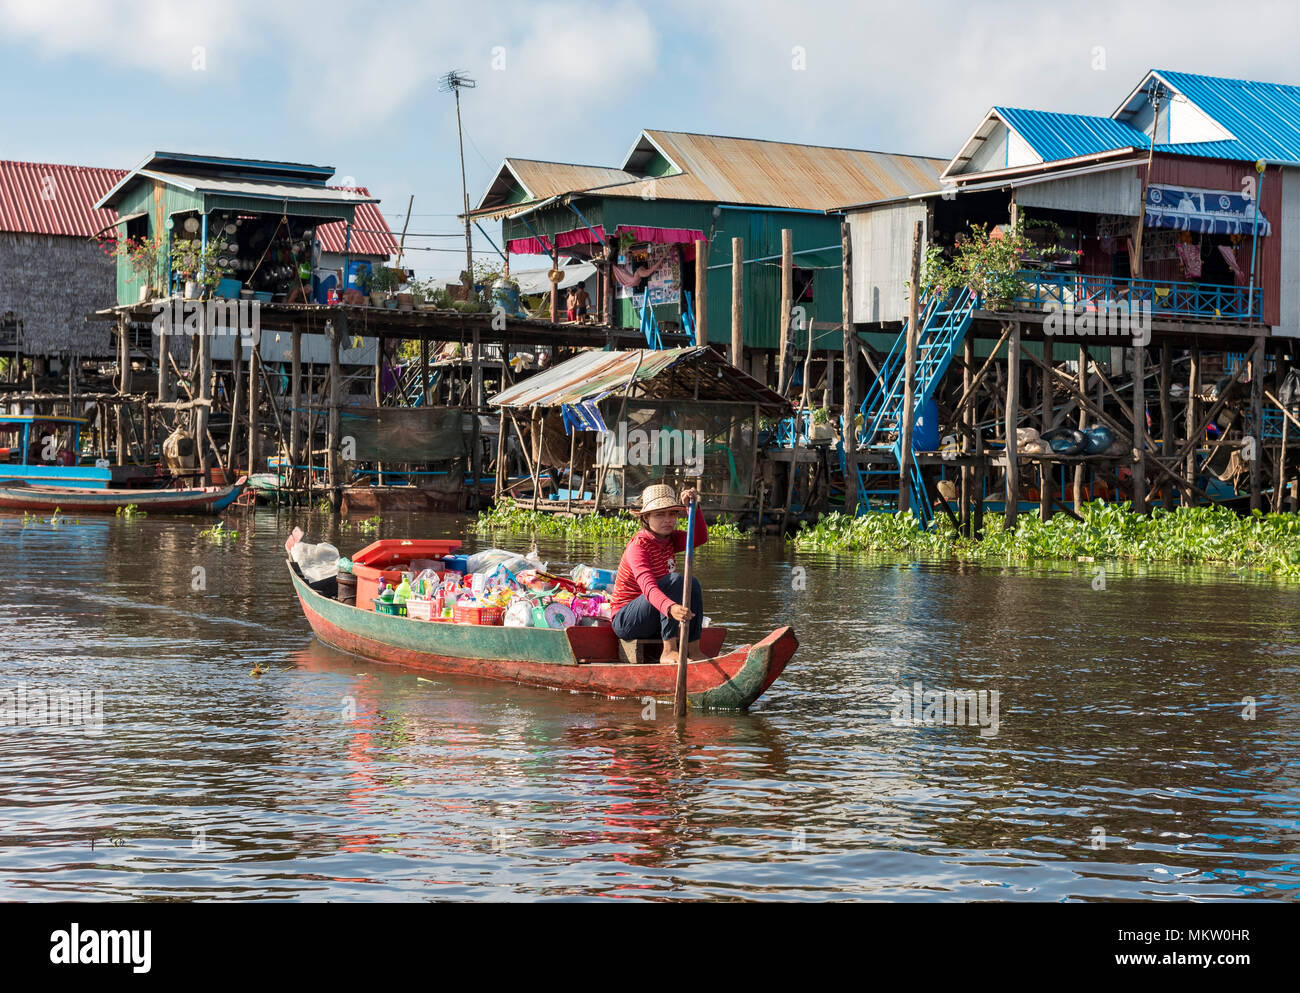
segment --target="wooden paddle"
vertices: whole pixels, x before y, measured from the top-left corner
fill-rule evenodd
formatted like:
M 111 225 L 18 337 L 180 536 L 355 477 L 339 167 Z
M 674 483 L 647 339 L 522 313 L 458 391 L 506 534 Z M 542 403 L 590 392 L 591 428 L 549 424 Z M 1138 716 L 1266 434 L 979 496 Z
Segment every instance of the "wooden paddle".
M 690 621 L 679 622 L 679 657 L 674 702 L 674 717 L 685 717 L 687 700 L 686 685 Z M 689 610 L 691 601 L 693 548 L 693 542 L 697 501 L 692 499 L 687 503 L 688 517 L 684 567 L 683 576 L 683 593 L 682 606 Z

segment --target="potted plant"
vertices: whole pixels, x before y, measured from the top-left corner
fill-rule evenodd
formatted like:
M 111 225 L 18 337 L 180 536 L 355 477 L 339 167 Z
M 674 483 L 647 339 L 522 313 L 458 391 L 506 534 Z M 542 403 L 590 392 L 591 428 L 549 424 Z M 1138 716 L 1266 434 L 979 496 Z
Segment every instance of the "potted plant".
M 172 246 L 172 269 L 185 280 L 184 294 L 187 299 L 205 296 L 215 289 L 224 275 L 217 262 L 219 256 L 225 249 L 225 242 L 210 242 L 205 249 L 199 239 L 177 240 Z
M 833 435 L 831 424 L 831 410 L 826 407 L 813 407 L 811 411 L 812 428 L 809 437 L 812 442 L 832 440 Z
M 1001 225 L 990 230 L 986 225 L 971 223 L 969 232 L 957 236 L 946 282 L 950 285 L 965 285 L 984 300 L 984 308 L 992 310 L 1010 310 L 1026 284 L 1021 274 L 1024 256 L 1034 253 L 1035 247 L 1026 234 L 1023 217 L 1014 225 Z
M 138 236 L 133 238 L 129 237 L 117 243 L 113 251 L 116 256 L 126 261 L 133 274 L 133 280 L 140 282 L 140 303 L 148 300 L 160 275 L 161 261 L 161 246 L 146 236 Z
M 366 285 L 366 291 L 369 295 L 373 306 L 379 307 L 386 306 L 390 294 L 399 284 L 400 278 L 397 271 L 385 266 L 374 266 L 365 281 Z

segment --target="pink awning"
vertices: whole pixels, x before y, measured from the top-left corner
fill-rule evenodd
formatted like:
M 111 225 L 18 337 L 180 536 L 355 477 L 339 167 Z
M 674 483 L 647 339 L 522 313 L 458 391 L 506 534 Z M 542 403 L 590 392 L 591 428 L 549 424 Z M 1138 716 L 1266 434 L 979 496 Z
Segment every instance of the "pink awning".
M 661 228 L 623 225 L 619 225 L 616 234 L 631 233 L 637 241 L 650 243 L 665 244 L 692 244 L 696 241 L 705 239 L 703 231 L 690 229 Z
M 592 229 L 585 226 L 555 235 L 555 245 L 560 249 L 589 244 L 603 244 L 605 237 L 603 226 L 597 225 Z M 507 254 L 538 255 L 550 255 L 552 250 L 548 239 L 544 240 L 534 237 L 509 240 L 507 244 Z

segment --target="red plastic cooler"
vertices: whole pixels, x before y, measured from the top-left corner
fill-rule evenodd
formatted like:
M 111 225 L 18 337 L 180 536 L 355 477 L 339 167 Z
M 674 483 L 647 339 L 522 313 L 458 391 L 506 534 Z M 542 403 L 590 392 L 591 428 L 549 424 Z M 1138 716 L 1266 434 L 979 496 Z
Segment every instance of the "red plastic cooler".
M 353 572 L 357 580 L 356 604 L 359 608 L 373 610 L 372 600 L 377 597 L 379 580 L 383 578 L 387 584 L 395 586 L 400 583 L 402 573 L 411 571 L 410 563 L 414 560 L 428 559 L 440 563 L 443 556 L 455 553 L 463 544 L 458 540 L 387 539 L 374 542 L 353 555 Z

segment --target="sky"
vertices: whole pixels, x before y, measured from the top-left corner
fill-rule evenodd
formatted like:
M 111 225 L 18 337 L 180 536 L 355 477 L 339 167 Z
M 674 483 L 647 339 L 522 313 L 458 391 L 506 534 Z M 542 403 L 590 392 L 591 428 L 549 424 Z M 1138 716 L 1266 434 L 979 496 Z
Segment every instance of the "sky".
M 951 157 L 993 104 L 1106 115 L 1112 112 L 1151 68 L 1298 84 L 1294 39 L 1300 36 L 1300 4 L 1189 2 L 1174 3 L 868 2 L 749 0 L 502 0 L 358 3 L 335 0 L 232 0 L 199 4 L 144 0 L 0 0 L 0 158 L 130 169 L 156 149 L 284 160 L 333 166 L 336 179 L 369 187 L 394 231 L 401 231 L 411 195 L 407 260 L 423 276 L 456 276 L 464 264 L 455 103 L 436 83 L 451 68 L 467 72 L 478 84 L 461 95 L 470 204 L 476 204 L 506 156 L 618 166 L 643 127 Z M 476 258 L 494 256 L 490 243 L 475 231 Z M 484 226 L 499 245 L 499 221 Z

